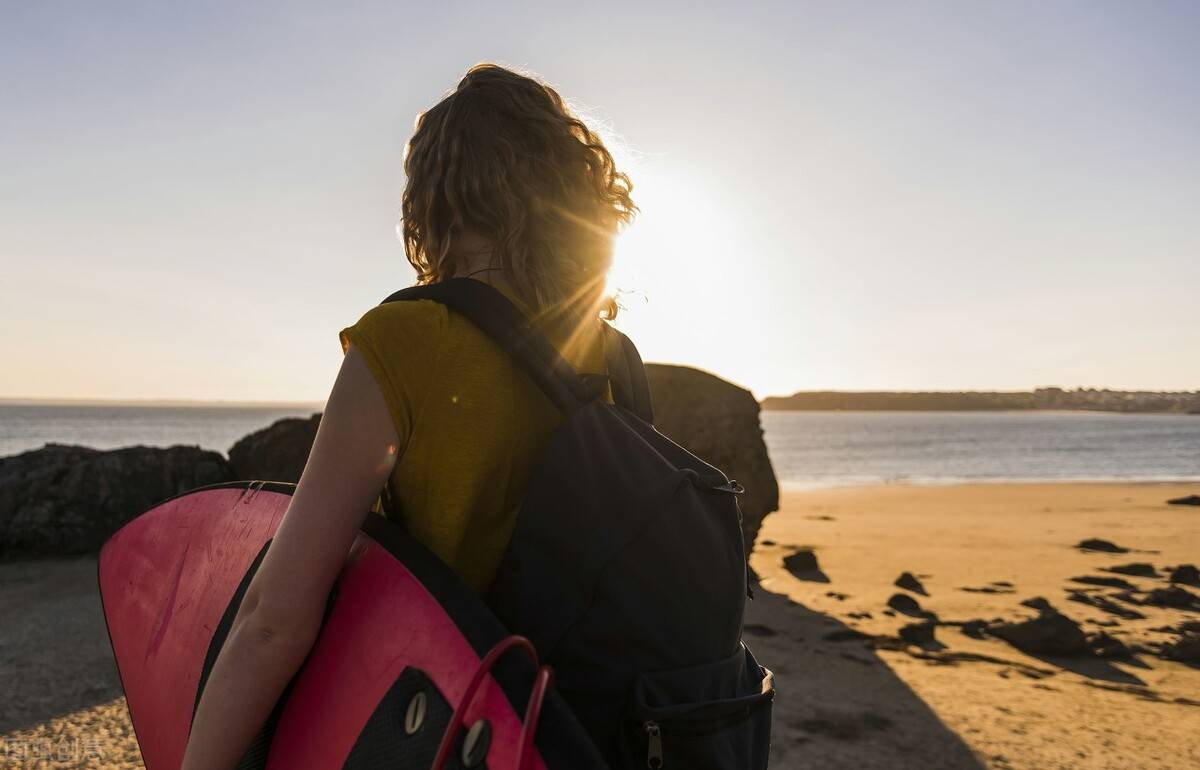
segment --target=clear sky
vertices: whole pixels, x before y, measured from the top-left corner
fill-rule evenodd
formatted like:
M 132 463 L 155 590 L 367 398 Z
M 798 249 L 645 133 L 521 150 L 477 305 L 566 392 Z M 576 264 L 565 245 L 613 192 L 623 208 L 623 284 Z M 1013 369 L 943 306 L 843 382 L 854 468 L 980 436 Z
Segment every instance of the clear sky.
M 621 240 L 615 280 L 627 309 L 620 321 L 649 360 L 696 364 L 769 396 L 804 389 L 1022 389 L 1041 385 L 1200 389 L 1200 3 L 1172 2 L 479 3 L 39 2 L 4 3 L 0 46 L 0 397 L 322 400 L 340 361 L 337 331 L 412 277 L 395 234 L 403 149 L 414 119 L 477 61 L 493 60 L 538 72 L 621 140 L 644 215 Z

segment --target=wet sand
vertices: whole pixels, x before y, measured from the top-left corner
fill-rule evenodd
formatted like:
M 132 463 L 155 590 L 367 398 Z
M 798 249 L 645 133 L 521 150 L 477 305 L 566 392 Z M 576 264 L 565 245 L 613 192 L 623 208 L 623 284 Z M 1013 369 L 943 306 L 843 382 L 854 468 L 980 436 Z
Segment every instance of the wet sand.
M 752 563 L 762 581 L 748 614 L 746 638 L 764 664 L 776 671 L 779 694 L 775 712 L 772 768 L 1181 768 L 1200 767 L 1200 668 L 1139 652 L 1131 660 L 1030 656 L 995 638 L 973 639 L 954 626 L 935 627 L 936 645 L 916 646 L 887 641 L 914 618 L 884 614 L 889 596 L 905 592 L 944 621 L 1031 617 L 1037 613 L 1019 602 L 1039 595 L 1090 631 L 1104 630 L 1131 644 L 1151 647 L 1173 637 L 1152 629 L 1200 618 L 1200 612 L 1138 606 L 1145 619 L 1129 621 L 1066 599 L 1068 586 L 1109 594 L 1117 589 L 1070 583 L 1071 576 L 1114 576 L 1100 567 L 1146 561 L 1158 566 L 1200 562 L 1200 508 L 1164 505 L 1167 498 L 1200 492 L 1195 485 L 1072 484 L 862 488 L 787 493 L 781 511 L 767 518 Z M 18 768 L 141 767 L 110 656 L 94 582 L 95 559 L 0 564 L 0 766 Z M 783 559 L 801 547 L 813 547 L 820 570 L 791 574 Z M 1120 554 L 1083 552 L 1071 546 L 1086 538 L 1103 538 L 1137 551 Z M 891 583 L 906 570 L 922 581 L 928 596 L 902 590 Z M 1140 589 L 1167 586 L 1165 579 L 1121 576 Z

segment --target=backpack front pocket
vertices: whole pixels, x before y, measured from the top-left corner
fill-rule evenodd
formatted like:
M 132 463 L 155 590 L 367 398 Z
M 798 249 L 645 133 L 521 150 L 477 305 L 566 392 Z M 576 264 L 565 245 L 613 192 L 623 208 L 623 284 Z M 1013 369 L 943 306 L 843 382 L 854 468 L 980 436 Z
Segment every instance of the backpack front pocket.
M 773 674 L 757 664 L 748 648 L 742 645 L 736 654 L 722 660 L 689 668 L 643 673 L 637 676 L 625 726 L 624 767 L 672 770 L 761 770 L 767 767 L 774 686 Z

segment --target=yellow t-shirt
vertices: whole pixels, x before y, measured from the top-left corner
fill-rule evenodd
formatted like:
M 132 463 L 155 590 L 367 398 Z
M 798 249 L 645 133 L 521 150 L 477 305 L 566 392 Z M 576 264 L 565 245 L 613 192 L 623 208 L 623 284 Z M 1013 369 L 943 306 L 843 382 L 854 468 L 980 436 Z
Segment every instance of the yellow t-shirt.
M 562 417 L 557 409 L 499 347 L 466 319 L 429 300 L 389 302 L 369 310 L 356 324 L 340 332 L 343 352 L 353 343 L 368 365 L 385 397 L 399 441 L 397 461 L 391 479 L 405 527 L 416 539 L 435 553 L 479 593 L 488 590 L 514 529 L 518 506 L 545 444 Z M 569 335 L 547 335 L 579 372 L 607 373 L 599 319 L 592 326 Z

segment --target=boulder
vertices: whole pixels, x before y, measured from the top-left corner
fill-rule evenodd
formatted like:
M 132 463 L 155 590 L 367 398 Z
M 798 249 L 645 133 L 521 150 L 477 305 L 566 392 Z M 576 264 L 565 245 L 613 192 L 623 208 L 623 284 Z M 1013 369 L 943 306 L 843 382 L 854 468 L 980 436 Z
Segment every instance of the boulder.
M 1077 590 L 1068 589 L 1068 600 L 1077 602 L 1091 606 L 1113 615 L 1129 620 L 1145 618 L 1144 614 L 1102 596 Z
M 1068 655 L 1078 654 L 1087 650 L 1087 640 L 1084 632 L 1076 622 L 1065 616 L 1056 612 L 1043 612 L 1039 617 L 1023 621 L 1003 623 L 988 627 L 988 633 L 1007 642 L 1025 652 L 1035 654 Z
M 1051 605 L 1047 599 L 1041 596 L 1037 596 L 1021 601 L 1021 605 L 1043 612 L 1056 612 L 1055 608 Z
M 1183 564 L 1174 568 L 1169 577 L 1169 582 L 1196 586 L 1200 586 L 1200 571 L 1194 564 Z
M 1168 504 L 1175 505 L 1181 505 L 1200 506 L 1200 495 L 1190 495 L 1168 500 Z
M 1200 635 L 1188 635 L 1161 646 L 1160 653 L 1163 657 L 1168 659 L 1193 663 L 1200 663 Z
M 1096 538 L 1089 538 L 1079 542 L 1075 547 L 1081 550 L 1114 553 L 1127 553 L 1129 549 L 1118 545 L 1107 540 Z
M 78 446 L 48 444 L 43 448 L 0 459 L 0 559 L 72 555 L 93 552 L 117 529 L 158 502 L 195 487 L 232 480 L 233 476 L 225 459 L 218 453 L 187 446 L 156 448 L 137 446 L 105 451 Z
M 920 580 L 914 576 L 911 572 L 903 572 L 894 582 L 895 586 L 911 591 L 918 594 L 928 596 L 927 592 Z
M 829 578 L 821 570 L 815 553 L 810 548 L 800 548 L 784 557 L 783 564 L 786 570 L 795 577 L 801 580 L 826 583 L 830 582 Z
M 919 617 L 936 621 L 937 617 L 935 613 L 924 610 L 917 600 L 906 594 L 897 593 L 892 595 L 887 601 L 887 606 L 900 613 L 911 617 Z
M 760 406 L 750 392 L 709 373 L 687 367 L 649 363 L 646 368 L 653 399 L 656 426 L 659 431 L 740 482 L 746 490 L 739 500 L 743 516 L 742 528 L 748 555 L 753 545 L 763 519 L 779 507 L 779 488 L 767 451 L 759 418 Z
M 1158 577 L 1158 571 L 1152 564 L 1138 562 L 1103 568 L 1102 569 L 1108 572 L 1133 576 L 1146 577 Z
M 785 566 L 792 573 L 801 572 L 801 573 L 819 571 L 820 569 L 816 555 L 811 549 L 805 548 L 800 548 L 785 557 L 783 561 Z
M 1087 649 L 1093 656 L 1103 658 L 1117 658 L 1126 659 L 1132 657 L 1132 650 L 1121 640 L 1105 632 L 1087 635 L 1086 643 Z
M 1173 585 L 1167 588 L 1157 588 L 1147 593 L 1142 603 L 1155 606 L 1181 608 L 1200 607 L 1200 597 L 1177 585 Z
M 300 477 L 312 446 L 321 417 L 319 413 L 307 418 L 284 418 L 237 441 L 229 450 L 230 465 L 237 480 L 265 480 L 297 483 Z
M 936 623 L 926 622 L 908 624 L 899 629 L 899 637 L 904 641 L 911 644 L 922 645 L 930 645 L 936 643 L 935 634 Z
M 1083 584 L 1101 586 L 1124 589 L 1129 590 L 1137 587 L 1124 578 L 1088 575 L 1071 577 L 1070 581 Z

